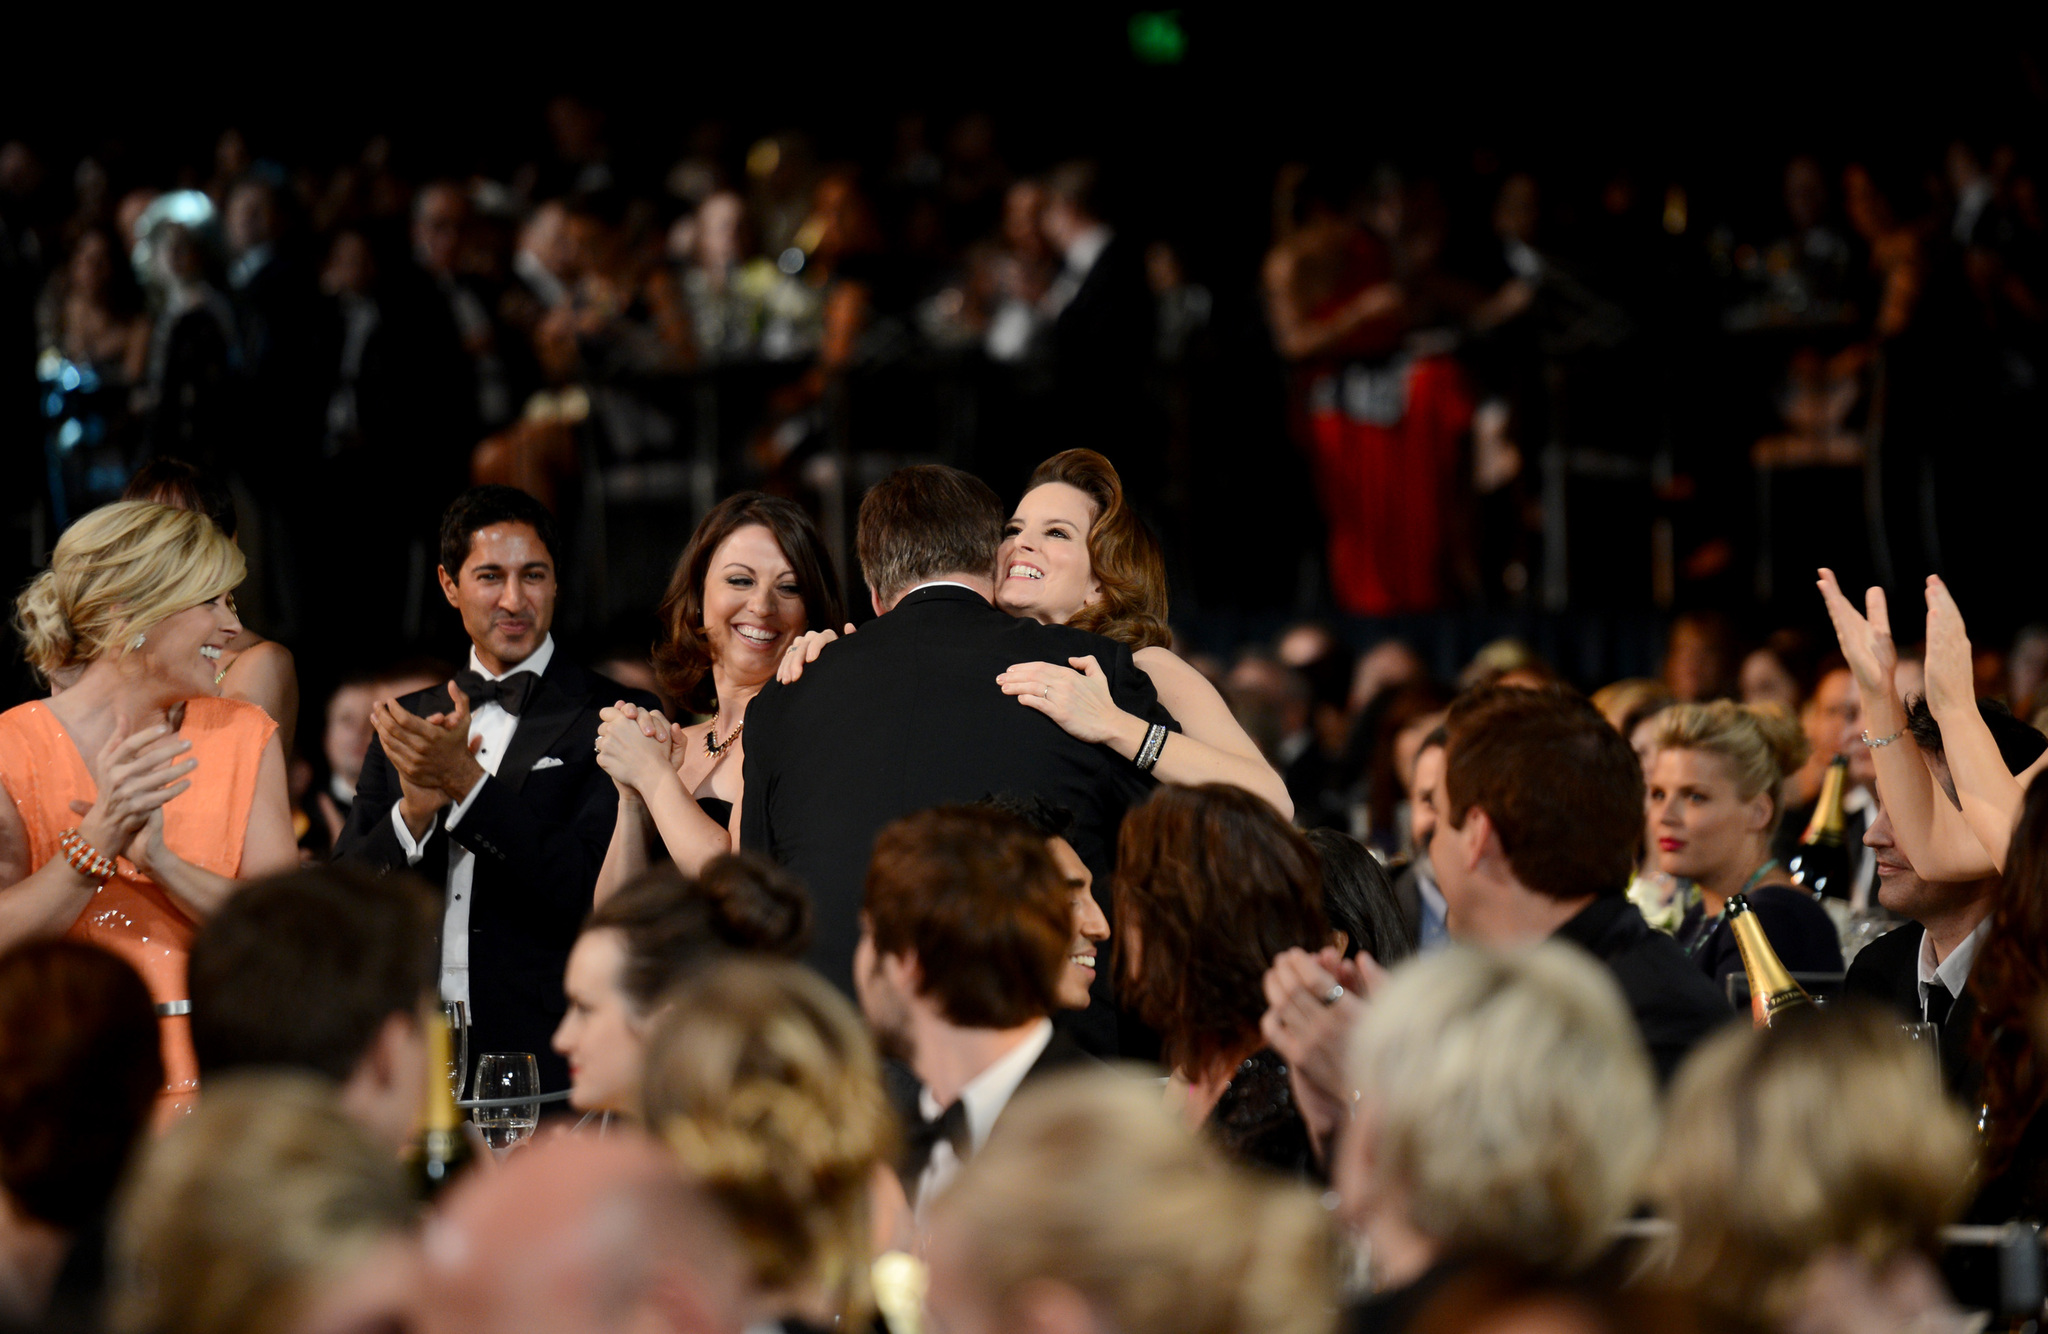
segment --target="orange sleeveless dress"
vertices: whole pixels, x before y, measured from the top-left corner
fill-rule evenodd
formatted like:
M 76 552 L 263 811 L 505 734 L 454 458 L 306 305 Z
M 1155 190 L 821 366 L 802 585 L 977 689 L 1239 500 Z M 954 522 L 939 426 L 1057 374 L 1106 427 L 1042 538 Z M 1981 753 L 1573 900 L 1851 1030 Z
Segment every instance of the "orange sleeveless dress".
M 180 734 L 191 743 L 193 786 L 163 807 L 165 845 L 187 862 L 224 877 L 237 877 L 263 753 L 277 727 L 258 706 L 239 701 L 204 697 L 190 700 Z M 58 835 L 80 822 L 69 803 L 97 801 L 96 785 L 77 746 L 43 700 L 0 713 L 0 781 L 24 822 L 33 870 L 60 855 Z M 96 893 L 65 935 L 115 953 L 138 971 L 157 1005 L 187 1001 L 187 955 L 197 924 L 175 901 L 125 857 L 117 857 L 117 874 Z M 187 1016 L 159 1017 L 166 1084 L 158 1104 L 158 1119 L 190 1110 L 198 1088 L 198 1073 Z

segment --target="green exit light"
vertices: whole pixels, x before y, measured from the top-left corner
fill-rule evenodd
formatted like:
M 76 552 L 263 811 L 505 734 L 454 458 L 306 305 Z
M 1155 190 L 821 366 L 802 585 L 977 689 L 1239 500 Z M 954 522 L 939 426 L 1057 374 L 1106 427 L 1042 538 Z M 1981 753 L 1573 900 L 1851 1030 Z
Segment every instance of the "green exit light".
M 1133 53 L 1138 60 L 1147 64 L 1168 65 L 1180 63 L 1186 54 L 1188 40 L 1178 10 L 1138 12 L 1129 21 L 1129 39 Z

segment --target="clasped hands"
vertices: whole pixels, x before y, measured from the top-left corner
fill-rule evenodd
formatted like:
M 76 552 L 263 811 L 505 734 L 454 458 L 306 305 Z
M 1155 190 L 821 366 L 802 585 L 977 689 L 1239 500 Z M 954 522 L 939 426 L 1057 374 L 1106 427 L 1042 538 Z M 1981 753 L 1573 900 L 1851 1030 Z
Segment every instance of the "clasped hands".
M 650 786 L 664 776 L 675 777 L 682 759 L 682 727 L 669 721 L 659 710 L 642 708 L 623 699 L 600 711 L 600 724 L 595 744 L 598 765 L 620 788 L 620 797 L 641 800 Z
M 1264 976 L 1263 988 L 1268 1007 L 1260 1023 L 1262 1037 L 1288 1065 L 1291 1087 L 1318 1154 L 1328 1161 L 1329 1145 L 1337 1129 L 1348 1120 L 1354 1099 L 1346 1069 L 1349 1037 L 1364 1013 L 1367 999 L 1385 980 L 1385 970 L 1364 950 L 1349 960 L 1332 946 L 1313 953 L 1295 947 L 1278 955 Z
M 468 698 L 451 680 L 447 687 L 453 708 L 421 718 L 388 699 L 373 703 L 371 720 L 386 755 L 398 775 L 401 787 L 400 813 L 415 838 L 421 837 L 437 813 L 465 798 L 486 772 L 475 758 L 483 738 L 470 736 L 471 707 Z
M 153 867 L 169 854 L 163 840 L 163 806 L 192 786 L 188 775 L 198 767 L 196 759 L 186 758 L 192 743 L 177 735 L 178 719 L 131 733 L 128 718 L 122 716 L 96 758 L 94 777 L 99 799 L 91 803 L 72 801 L 71 810 L 80 816 L 79 837 L 105 856 L 123 856 L 144 872 L 154 874 Z

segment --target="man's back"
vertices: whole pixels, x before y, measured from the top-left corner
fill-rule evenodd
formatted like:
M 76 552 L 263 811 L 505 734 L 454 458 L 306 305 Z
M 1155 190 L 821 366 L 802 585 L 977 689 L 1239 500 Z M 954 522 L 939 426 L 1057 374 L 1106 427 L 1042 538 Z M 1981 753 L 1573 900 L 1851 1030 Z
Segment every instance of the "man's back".
M 1636 907 L 1622 895 L 1600 896 L 1558 930 L 1557 936 L 1575 942 L 1599 958 L 1613 972 L 1642 1033 L 1661 1083 L 1666 1084 L 1692 1049 L 1710 1033 L 1735 1017 L 1724 996 L 1674 941 L 1647 926 Z
M 1029 791 L 1075 814 L 1071 843 L 1105 888 L 1113 863 L 1116 831 L 1125 810 L 1151 790 L 1152 779 L 1105 746 L 1078 741 L 1040 713 L 1001 692 L 994 677 L 1012 664 L 1092 654 L 1099 660 L 1117 706 L 1152 721 L 1169 722 L 1148 680 L 1122 645 L 1084 632 L 1009 617 L 964 586 L 938 585 L 914 591 L 886 615 L 826 651 L 793 687 L 770 684 L 750 706 L 747 721 L 742 846 L 767 853 L 796 873 L 811 890 L 816 928 L 809 962 L 842 987 L 849 988 L 864 879 L 876 832 L 894 818 L 940 804 L 975 801 L 991 793 Z

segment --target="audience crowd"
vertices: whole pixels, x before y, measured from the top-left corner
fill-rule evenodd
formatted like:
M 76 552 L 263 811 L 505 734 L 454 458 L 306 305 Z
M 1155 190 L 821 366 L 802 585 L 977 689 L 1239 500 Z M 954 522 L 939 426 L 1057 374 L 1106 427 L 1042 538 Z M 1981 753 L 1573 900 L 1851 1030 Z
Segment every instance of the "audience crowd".
M 1326 533 L 1327 608 L 1225 658 L 1176 635 L 1193 399 L 1213 306 L 1172 245 L 1124 226 L 1095 164 L 1012 173 L 985 118 L 961 120 L 936 152 L 912 117 L 885 172 L 817 162 L 796 133 L 735 151 L 712 129 L 651 186 L 610 156 L 600 113 L 570 98 L 550 106 L 553 151 L 506 179 L 406 180 L 383 143 L 329 174 L 258 159 L 230 132 L 211 171 L 164 192 L 82 167 L 62 204 L 22 145 L 0 147 L 0 261 L 40 278 L 41 546 L 11 622 L 35 688 L 0 732 L 0 1328 L 187 1334 L 878 1328 L 890 1334 L 1311 1334 L 1454 1330 L 1958 1331 L 2043 1318 L 2038 1228 L 1955 1233 L 1950 1225 L 2039 1222 L 2048 1200 L 2048 787 L 2048 629 L 2028 626 L 1954 522 L 2010 483 L 1925 448 L 1939 390 L 1969 399 L 1982 440 L 2036 428 L 2043 227 L 2026 161 L 1959 141 L 1933 183 L 1792 161 L 1778 240 L 1703 221 L 1617 175 L 1591 215 L 1547 207 L 1533 175 L 1282 174 L 1263 308 Z M 1576 682 L 1519 640 L 1489 642 L 1456 674 L 1377 620 L 1524 594 L 1580 557 L 1522 517 L 1564 456 L 1659 480 L 1665 588 L 1711 589 L 1745 550 L 1770 626 L 1699 611 L 1674 618 L 1658 677 Z M 1703 307 L 1777 396 L 1740 476 L 1691 468 L 1726 432 L 1631 458 L 1658 365 Z M 945 360 L 993 426 L 904 438 L 898 368 Z M 1923 525 L 1863 524 L 1834 484 L 1880 466 L 1920 470 Z M 1822 1003 L 1747 1024 L 1745 909 L 1770 949 Z M 624 500 L 700 516 L 672 565 L 606 539 Z M 468 1166 L 432 1191 L 406 1167 L 452 1099 L 475 1104 Z M 1704 518 L 1759 476 L 1817 516 L 1795 535 Z M 620 590 L 646 588 L 652 648 L 609 641 Z M 511 1061 L 535 1081 L 492 1103 L 485 1075 Z M 460 622 L 459 662 L 414 656 Z M 1490 230 L 1457 216 L 1485 188 Z

